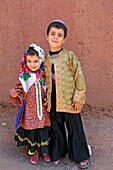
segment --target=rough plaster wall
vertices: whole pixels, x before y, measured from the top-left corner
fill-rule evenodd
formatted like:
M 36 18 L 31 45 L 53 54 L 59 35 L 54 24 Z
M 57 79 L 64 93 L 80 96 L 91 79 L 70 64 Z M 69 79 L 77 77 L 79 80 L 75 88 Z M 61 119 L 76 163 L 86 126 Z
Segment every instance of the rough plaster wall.
M 60 1 L 55 0 L 51 1 L 45 0 L 4 0 L 0 0 L 0 74 L 0 103 L 9 104 L 8 90 L 14 86 L 18 78 L 19 73 L 19 69 L 20 59 L 24 51 L 31 42 L 35 42 L 44 48 L 47 53 L 48 47 L 46 40 L 46 30 L 48 23 L 55 19 L 59 19 L 64 20 L 67 24 L 68 29 L 68 33 L 67 42 L 64 47 L 73 50 L 81 61 L 84 73 L 86 79 L 87 91 L 87 104 L 93 106 L 108 107 L 113 106 L 113 40 L 113 1 L 111 0 L 73 0 L 58 0 Z
M 93 1 L 95 0 L 91 1 L 80 1 L 77 4 L 76 23 L 76 29 L 78 40 L 78 55 L 82 61 L 84 67 L 86 80 L 87 84 L 87 94 L 88 98 L 87 101 L 90 105 L 97 106 L 101 106 L 106 107 L 113 106 L 113 1 L 111 0 L 103 0 L 97 1 L 99 0 Z

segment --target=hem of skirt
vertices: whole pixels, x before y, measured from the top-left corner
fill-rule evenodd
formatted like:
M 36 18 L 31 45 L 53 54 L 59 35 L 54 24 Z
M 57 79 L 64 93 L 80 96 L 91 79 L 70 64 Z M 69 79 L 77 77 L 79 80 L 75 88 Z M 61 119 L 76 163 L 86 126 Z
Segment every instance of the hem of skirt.
M 18 136 L 18 133 L 15 133 L 15 141 L 19 142 L 17 141 L 19 141 L 23 143 L 24 142 L 28 142 L 32 147 L 35 146 L 41 147 L 44 146 L 49 145 L 50 137 L 48 140 L 44 141 L 40 142 L 42 143 L 37 143 L 37 141 L 33 143 L 28 139 L 28 137 L 21 138 L 19 134 Z

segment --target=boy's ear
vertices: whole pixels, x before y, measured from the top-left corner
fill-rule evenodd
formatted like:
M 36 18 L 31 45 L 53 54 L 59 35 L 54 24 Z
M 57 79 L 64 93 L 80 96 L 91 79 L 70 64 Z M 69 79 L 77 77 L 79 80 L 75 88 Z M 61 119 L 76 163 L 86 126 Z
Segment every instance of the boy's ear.
M 46 35 L 46 39 L 48 42 L 48 35 Z
M 65 43 L 67 39 L 66 37 L 63 41 L 63 43 Z

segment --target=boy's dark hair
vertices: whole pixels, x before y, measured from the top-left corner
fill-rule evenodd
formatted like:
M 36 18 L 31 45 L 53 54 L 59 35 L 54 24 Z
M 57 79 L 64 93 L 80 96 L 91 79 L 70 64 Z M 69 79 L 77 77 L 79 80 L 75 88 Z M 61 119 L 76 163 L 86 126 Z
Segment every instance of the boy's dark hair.
M 35 48 L 29 47 L 29 49 L 27 50 L 25 55 L 31 55 L 31 56 L 35 55 L 39 56 L 38 52 L 33 49 Z
M 66 38 L 67 34 L 67 29 L 65 25 L 64 23 L 63 25 L 63 22 L 58 21 L 54 21 L 50 23 L 47 29 L 47 36 L 49 33 L 51 28 L 54 27 L 58 29 L 63 29 L 64 31 L 64 38 Z

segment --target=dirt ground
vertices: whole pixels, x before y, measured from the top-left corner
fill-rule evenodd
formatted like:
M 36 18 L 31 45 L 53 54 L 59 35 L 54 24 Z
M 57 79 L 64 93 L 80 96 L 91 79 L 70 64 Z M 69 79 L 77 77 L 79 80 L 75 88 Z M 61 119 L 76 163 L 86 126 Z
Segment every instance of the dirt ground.
M 15 107 L 4 106 L 0 105 L 0 170 L 32 170 L 58 170 L 56 169 L 63 170 L 79 170 L 79 169 L 76 164 L 67 158 L 64 158 L 58 167 L 54 167 L 51 163 L 46 163 L 40 158 L 39 162 L 37 165 L 33 165 L 29 163 L 29 158 L 27 154 L 27 149 L 24 147 L 17 148 L 16 145 L 15 141 L 13 140 L 15 131 L 14 124 L 15 126 L 15 119 L 17 111 L 17 108 Z M 88 144 L 91 145 L 92 151 L 91 162 L 93 162 L 93 165 L 87 170 L 113 170 L 113 110 L 111 109 L 101 110 L 88 107 L 83 111 L 82 115 L 84 127 L 87 138 Z

